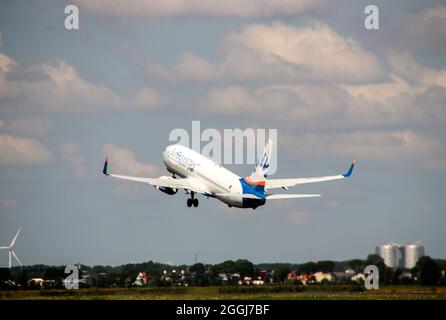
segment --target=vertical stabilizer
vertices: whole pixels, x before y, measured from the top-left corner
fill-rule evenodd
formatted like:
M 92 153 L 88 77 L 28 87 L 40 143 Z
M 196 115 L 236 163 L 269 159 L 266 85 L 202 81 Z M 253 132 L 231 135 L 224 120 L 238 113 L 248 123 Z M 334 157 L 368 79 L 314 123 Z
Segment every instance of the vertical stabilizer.
M 264 177 L 265 179 L 267 176 L 268 170 L 270 165 L 272 149 L 273 145 L 273 140 L 272 142 L 271 138 L 265 146 L 262 156 L 259 160 L 255 168 L 255 173 Z
M 271 138 L 265 146 L 263 153 L 256 166 L 252 174 L 248 177 L 243 178 L 244 182 L 254 189 L 258 192 L 264 193 L 265 184 L 268 171 L 270 165 L 273 142 Z

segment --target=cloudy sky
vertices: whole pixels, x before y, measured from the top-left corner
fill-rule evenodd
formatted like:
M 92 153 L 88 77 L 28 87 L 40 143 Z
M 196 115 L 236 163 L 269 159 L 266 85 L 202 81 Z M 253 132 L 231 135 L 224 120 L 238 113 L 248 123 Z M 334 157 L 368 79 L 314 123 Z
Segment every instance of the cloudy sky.
M 177 263 L 192 263 L 196 253 L 199 260 L 213 263 L 228 259 L 247 258 L 255 262 L 301 262 L 306 260 L 364 258 L 378 244 L 389 241 L 404 243 L 422 240 L 429 256 L 446 258 L 445 208 L 446 150 L 446 6 L 439 1 L 373 1 L 380 9 L 380 29 L 372 31 L 364 29 L 364 8 L 370 1 L 279 0 L 270 2 L 253 0 L 209 0 L 137 1 L 73 0 L 69 1 L 2 1 L 0 10 L 0 245 L 6 245 L 20 225 L 23 229 L 15 250 L 24 263 L 65 264 L 79 262 L 87 264 L 113 264 L 152 260 Z M 187 209 L 185 194 L 169 196 L 145 186 L 105 178 L 100 171 L 105 153 L 111 156 L 113 170 L 126 174 L 157 177 L 166 174 L 160 152 L 169 144 L 169 134 L 173 128 L 191 129 L 192 120 L 201 120 L 201 128 L 278 128 L 278 169 L 274 177 L 296 177 L 335 174 L 346 169 L 349 160 L 358 159 L 357 171 L 350 180 L 299 187 L 298 193 L 323 193 L 323 198 L 272 202 L 256 210 L 230 209 L 215 200 L 201 198 L 198 209 Z M 64 7 L 76 3 L 80 12 L 80 30 L 67 31 L 64 27 Z M 242 176 L 251 174 L 252 165 L 228 166 Z M 0 265 L 7 264 L 7 253 L 0 253 Z

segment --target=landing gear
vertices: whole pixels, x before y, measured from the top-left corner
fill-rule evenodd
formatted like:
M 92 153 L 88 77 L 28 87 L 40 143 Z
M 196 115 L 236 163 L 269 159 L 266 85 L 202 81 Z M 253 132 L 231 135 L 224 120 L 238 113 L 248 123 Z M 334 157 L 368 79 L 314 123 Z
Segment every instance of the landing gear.
M 187 207 L 192 207 L 192 204 L 194 207 L 198 207 L 199 203 L 198 199 L 194 198 L 194 192 L 191 193 L 191 198 L 187 199 Z

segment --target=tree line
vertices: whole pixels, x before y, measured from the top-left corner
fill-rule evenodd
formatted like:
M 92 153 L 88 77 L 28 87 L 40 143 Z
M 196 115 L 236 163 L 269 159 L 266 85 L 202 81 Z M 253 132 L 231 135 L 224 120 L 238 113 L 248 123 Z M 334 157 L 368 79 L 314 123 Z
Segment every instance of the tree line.
M 317 272 L 329 273 L 344 272 L 347 268 L 353 269 L 355 273 L 363 273 L 366 265 L 376 265 L 379 271 L 381 284 L 410 284 L 433 285 L 446 285 L 445 271 L 446 267 L 446 260 L 435 260 L 427 256 L 421 258 L 412 270 L 392 269 L 387 267 L 382 258 L 377 255 L 370 255 L 365 259 L 354 259 L 340 262 L 327 260 L 315 262 L 310 261 L 302 264 L 280 263 L 267 263 L 255 264 L 245 259 L 233 260 L 228 260 L 215 264 L 196 263 L 191 265 L 180 265 L 174 266 L 152 261 L 114 266 L 106 266 L 98 265 L 94 266 L 78 265 L 81 277 L 89 276 L 92 280 L 90 284 L 95 287 L 119 287 L 132 286 L 139 273 L 143 272 L 149 277 L 146 285 L 159 287 L 177 285 L 206 286 L 210 285 L 235 284 L 246 277 L 253 279 L 261 278 L 267 284 L 287 284 L 289 274 L 293 271 L 298 275 L 313 274 Z M 28 280 L 32 278 L 42 278 L 48 280 L 55 280 L 55 287 L 63 287 L 63 281 L 66 276 L 64 266 L 31 265 L 33 266 L 15 267 L 11 269 L 0 268 L 0 288 L 5 289 L 13 283 L 18 284 L 23 288 L 29 288 Z M 402 277 L 403 273 L 410 274 L 412 277 Z M 222 279 L 222 275 L 227 277 Z

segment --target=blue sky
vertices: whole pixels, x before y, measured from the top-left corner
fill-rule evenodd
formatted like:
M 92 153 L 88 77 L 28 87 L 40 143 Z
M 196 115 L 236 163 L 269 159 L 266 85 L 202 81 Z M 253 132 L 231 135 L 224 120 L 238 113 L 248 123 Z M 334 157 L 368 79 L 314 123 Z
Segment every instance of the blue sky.
M 446 258 L 445 214 L 446 138 L 444 127 L 446 119 L 446 7 L 439 1 L 374 1 L 380 10 L 380 30 L 370 31 L 363 27 L 365 1 L 244 1 L 236 7 L 229 2 L 196 0 L 167 2 L 162 6 L 153 0 L 114 2 L 74 0 L 66 1 L 1 2 L 0 8 L 0 244 L 7 244 L 19 226 L 24 226 L 15 250 L 24 263 L 67 264 L 77 262 L 88 264 L 113 264 L 151 260 L 178 263 L 192 263 L 197 252 L 199 260 L 213 263 L 228 259 L 247 258 L 255 262 L 300 262 L 309 260 L 363 258 L 377 245 L 389 241 L 403 243 L 421 240 L 430 256 Z M 104 178 L 100 172 L 105 152 L 111 156 L 114 171 L 151 177 L 167 174 L 160 157 L 173 128 L 190 130 L 192 120 L 201 120 L 201 128 L 278 128 L 278 170 L 274 177 L 298 177 L 334 174 L 345 169 L 350 159 L 358 159 L 357 171 L 349 181 L 303 186 L 297 192 L 323 194 L 322 198 L 270 203 L 254 211 L 227 208 L 224 204 L 202 198 L 197 209 L 187 209 L 185 194 L 169 196 L 147 187 Z M 80 30 L 68 31 L 64 29 L 64 9 L 70 2 L 80 7 Z M 241 176 L 249 175 L 252 165 L 227 166 Z M 0 266 L 7 263 L 7 255 L 0 252 Z

